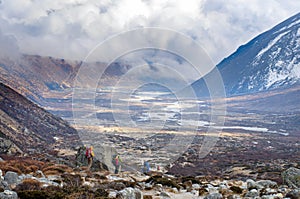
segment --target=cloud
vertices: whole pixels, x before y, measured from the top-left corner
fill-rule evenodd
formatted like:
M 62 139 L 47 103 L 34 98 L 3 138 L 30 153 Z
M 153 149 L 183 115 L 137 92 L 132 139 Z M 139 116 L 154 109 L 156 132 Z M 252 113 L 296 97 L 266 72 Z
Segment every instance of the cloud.
M 242 0 L 180 0 L 176 1 L 160 0 L 119 0 L 115 1 L 103 0 L 71 0 L 67 1 L 53 0 L 36 1 L 32 0 L 2 0 L 0 4 L 0 27 L 3 35 L 13 35 L 22 53 L 35 54 L 81 60 L 100 42 L 118 33 L 140 27 L 159 27 L 172 29 L 188 35 L 197 41 L 207 52 L 215 63 L 232 53 L 237 48 L 259 34 L 296 13 L 300 10 L 300 4 L 293 0 L 280 1 L 276 0 L 254 0 L 250 1 Z
M 17 41 L 13 35 L 4 35 L 0 28 L 0 45 L 1 43 L 0 52 L 0 58 L 9 59 L 15 61 L 20 57 L 19 48 L 17 42 Z

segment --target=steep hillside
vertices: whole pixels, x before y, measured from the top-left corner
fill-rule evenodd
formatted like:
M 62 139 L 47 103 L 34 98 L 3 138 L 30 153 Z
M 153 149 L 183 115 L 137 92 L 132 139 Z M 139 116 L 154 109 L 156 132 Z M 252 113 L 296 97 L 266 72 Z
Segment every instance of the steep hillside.
M 39 152 L 46 153 L 55 149 L 72 147 L 71 146 L 76 144 L 78 140 L 78 135 L 76 130 L 68 125 L 66 122 L 61 119 L 54 116 L 30 101 L 7 86 L 0 82 L 0 105 L 1 103 L 0 112 L 0 132 L 1 138 L 7 139 L 13 143 L 19 148 L 21 153 L 41 153 Z
M 217 66 L 222 76 L 227 94 L 228 96 L 253 93 L 260 91 L 267 91 L 279 88 L 285 88 L 290 87 L 300 82 L 300 13 L 299 13 L 276 26 L 270 30 L 258 36 L 246 44 L 238 48 L 239 49 L 219 64 Z M 193 87 L 200 96 L 202 90 L 205 95 L 205 82 L 201 79 L 193 83 Z M 210 78 L 209 75 L 205 78 Z

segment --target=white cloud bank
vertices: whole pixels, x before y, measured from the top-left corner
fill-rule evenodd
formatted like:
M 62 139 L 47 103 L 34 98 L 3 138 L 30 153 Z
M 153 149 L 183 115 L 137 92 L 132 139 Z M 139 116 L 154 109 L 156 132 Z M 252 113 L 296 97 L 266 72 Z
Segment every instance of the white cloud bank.
M 106 0 L 70 0 L 66 1 L 56 0 L 0 0 L 0 27 L 2 38 L 9 37 L 11 42 L 16 41 L 19 48 L 23 53 L 44 55 L 70 59 L 81 60 L 99 43 L 112 35 L 139 27 L 156 27 L 169 28 L 191 36 L 206 50 L 215 63 L 232 53 L 237 47 L 289 17 L 300 11 L 300 2 L 293 0 L 250 0 L 178 0 L 174 1 L 162 0 L 118 0 L 114 1 Z M 2 50 L 11 45 L 0 39 Z

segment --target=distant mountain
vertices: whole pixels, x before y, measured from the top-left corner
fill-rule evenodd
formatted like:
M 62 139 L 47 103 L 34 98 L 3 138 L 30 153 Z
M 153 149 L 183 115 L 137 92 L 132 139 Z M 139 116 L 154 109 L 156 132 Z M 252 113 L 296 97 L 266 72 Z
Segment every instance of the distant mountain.
M 4 145 L 8 146 L 10 142 L 16 147 L 14 152 L 27 153 L 49 153 L 55 149 L 65 148 L 69 148 L 77 143 L 79 139 L 77 131 L 66 122 L 59 118 L 49 113 L 2 83 L 0 83 L 0 147 L 2 154 L 5 147 Z
M 79 68 L 80 64 L 79 62 L 73 62 L 67 61 L 63 59 L 57 59 L 50 57 L 45 57 L 29 55 L 22 55 L 17 60 L 1 59 L 0 62 L 0 80 L 7 85 L 19 92 L 19 93 L 36 102 L 36 103 L 43 104 L 43 100 L 48 97 L 47 94 L 52 91 L 52 92 L 61 91 L 72 87 L 73 80 Z
M 12 88 L 32 101 L 44 107 L 69 106 L 70 99 L 70 95 L 72 92 L 74 81 L 79 70 L 83 63 L 80 61 L 73 61 L 50 57 L 44 57 L 36 55 L 21 55 L 18 59 L 14 60 L 0 58 L 0 81 Z M 102 78 L 105 82 L 117 81 L 114 78 L 122 75 L 128 71 L 131 66 L 117 62 L 113 63 L 107 68 L 105 63 L 101 62 L 97 62 L 95 63 L 88 63 L 89 70 L 96 71 L 92 74 L 99 75 L 104 70 Z M 85 80 L 85 86 L 94 85 L 94 79 L 100 78 L 97 76 Z M 66 100 L 68 104 L 63 104 Z M 58 101 L 61 105 L 58 105 Z
M 219 64 L 217 66 L 223 79 L 226 93 L 229 96 L 253 93 L 263 91 L 268 91 L 279 88 L 287 88 L 299 83 L 300 81 L 300 13 L 299 13 L 276 26 L 270 30 L 261 34 L 246 44 L 238 48 L 237 51 L 225 59 Z M 203 79 L 198 80 L 192 84 L 198 96 L 208 95 L 204 79 L 207 78 L 213 78 L 211 74 L 209 74 Z

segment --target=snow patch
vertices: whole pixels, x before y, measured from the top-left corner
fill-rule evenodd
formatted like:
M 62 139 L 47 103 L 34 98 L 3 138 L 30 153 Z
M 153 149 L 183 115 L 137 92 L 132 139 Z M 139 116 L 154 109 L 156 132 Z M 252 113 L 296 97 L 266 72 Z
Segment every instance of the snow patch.
M 285 32 L 279 35 L 274 39 L 268 43 L 267 47 L 263 48 L 257 55 L 255 59 L 258 60 L 260 59 L 262 55 L 266 52 L 277 42 L 285 35 L 291 31 L 286 31 L 288 32 Z
M 267 82 L 265 86 L 267 87 L 265 88 L 270 88 L 274 83 L 284 80 L 289 76 L 285 71 L 280 71 L 279 73 L 279 71 L 275 69 L 275 70 L 270 68 L 268 74 Z
M 286 26 L 275 32 L 272 34 L 277 34 L 277 33 L 290 28 L 291 27 L 300 23 L 300 19 L 297 20 L 293 22 L 287 26 Z

